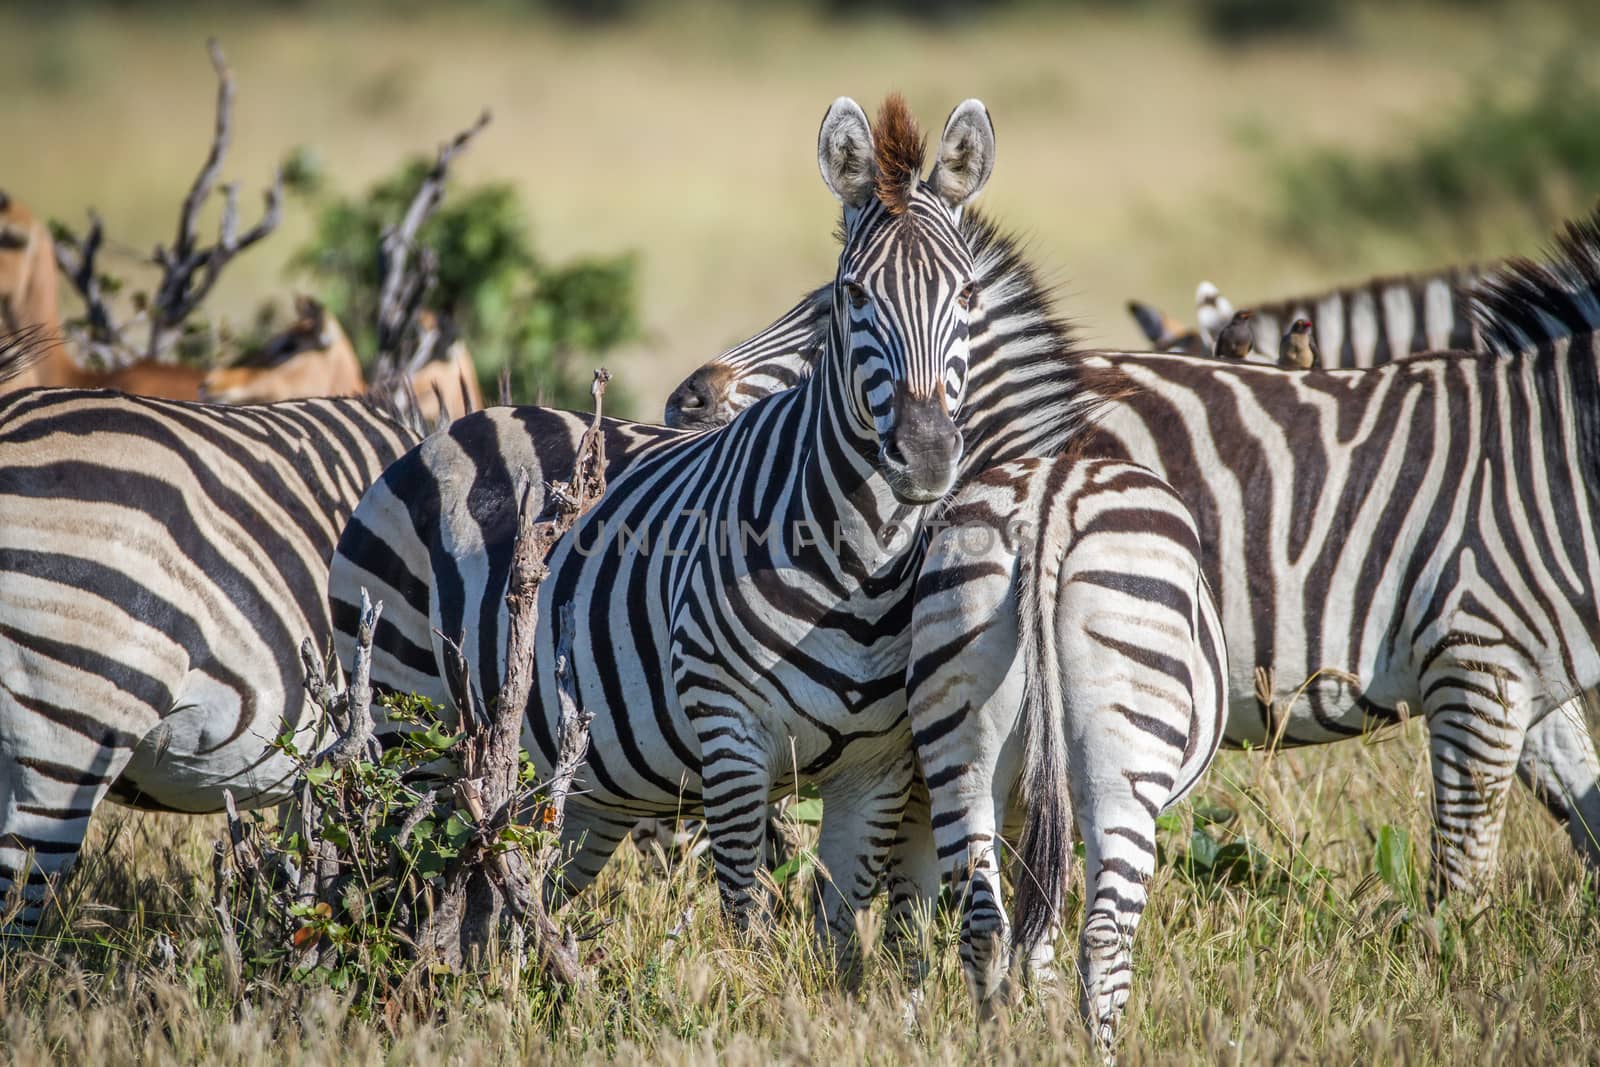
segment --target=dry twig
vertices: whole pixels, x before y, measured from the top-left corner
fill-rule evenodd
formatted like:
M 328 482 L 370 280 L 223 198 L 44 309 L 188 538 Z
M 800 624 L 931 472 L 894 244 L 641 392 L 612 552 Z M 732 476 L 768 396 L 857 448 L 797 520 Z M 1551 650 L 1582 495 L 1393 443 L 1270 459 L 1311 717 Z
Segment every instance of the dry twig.
M 139 319 L 148 322 L 148 338 L 141 353 L 130 351 L 124 337 L 133 323 L 119 324 L 104 293 L 96 260 L 104 241 L 103 221 L 91 210 L 88 234 L 82 239 L 63 228 L 56 241 L 56 262 L 82 298 L 86 308 L 87 347 L 102 362 L 111 367 L 138 358 L 158 358 L 171 348 L 186 322 L 212 290 L 228 262 L 272 233 L 281 222 L 283 193 L 281 173 L 276 170 L 264 197 L 264 210 L 257 224 L 240 233 L 237 184 L 229 182 L 221 185 L 224 202 L 216 243 L 206 247 L 198 237 L 198 217 L 215 190 L 231 143 L 235 80 L 215 39 L 206 44 L 218 81 L 215 123 L 208 155 L 180 207 L 175 240 L 170 248 L 158 244 L 152 254 L 152 263 L 162 271 L 152 296 L 141 302 Z
M 433 166 L 427 173 L 399 223 L 384 233 L 380 244 L 379 261 L 381 279 L 378 310 L 376 366 L 385 372 L 394 373 L 408 366 L 409 360 L 404 357 L 405 337 L 436 278 L 437 266 L 429 250 L 417 248 L 416 239 L 422 227 L 441 202 L 450 164 L 490 121 L 490 114 L 486 109 L 476 122 L 440 147 Z
M 522 722 L 533 690 L 538 589 L 548 572 L 544 562 L 555 542 L 604 493 L 603 397 L 610 375 L 600 369 L 592 385 L 595 407 L 593 420 L 580 443 L 575 470 L 569 483 L 548 487 L 554 513 L 550 519 L 536 523 L 532 487 L 525 479 L 518 489 L 518 527 L 507 590 L 508 620 L 506 671 L 492 715 L 485 715 L 475 707 L 464 663 L 458 665 L 455 689 L 469 702 L 463 708 L 463 726 L 466 732 L 463 780 L 457 783 L 457 798 L 471 814 L 484 841 L 517 817 Z M 540 851 L 531 868 L 517 850 L 494 851 L 490 868 L 497 903 L 503 905 L 515 922 L 531 924 L 536 949 L 549 978 L 567 986 L 584 981 L 576 946 L 547 912 L 540 889 L 552 872 L 560 849 L 554 840 Z M 561 702 L 556 773 L 546 787 L 546 806 L 538 824 L 558 839 L 572 780 L 587 753 L 589 717 L 578 709 L 567 662 L 572 628 L 571 605 L 562 608 L 557 653 L 558 694 Z

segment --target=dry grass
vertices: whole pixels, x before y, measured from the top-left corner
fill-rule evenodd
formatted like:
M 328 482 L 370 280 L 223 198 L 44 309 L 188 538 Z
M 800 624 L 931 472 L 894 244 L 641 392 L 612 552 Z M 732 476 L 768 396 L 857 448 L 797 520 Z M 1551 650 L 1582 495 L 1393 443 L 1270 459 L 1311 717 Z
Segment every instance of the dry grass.
M 442 990 L 428 1019 L 362 1019 L 326 989 L 256 988 L 238 1005 L 227 1003 L 217 981 L 205 862 L 216 821 L 113 813 L 98 820 L 98 844 L 74 884 L 73 944 L 0 962 L 0 1044 L 16 1062 L 380 1063 L 444 1057 L 460 1063 L 548 1060 L 578 1063 L 965 1063 L 982 1054 L 1004 1062 L 1090 1062 L 1070 1003 L 1051 993 L 1019 1008 L 992 1032 L 976 1031 L 946 924 L 931 935 L 937 962 L 914 1028 L 903 1026 L 905 992 L 891 967 L 878 965 L 856 997 L 837 992 L 809 944 L 809 923 L 791 914 L 766 943 L 744 943 L 720 923 L 710 872 L 696 866 L 665 877 L 627 847 L 580 907 L 599 988 L 592 997 L 558 1008 L 536 988 L 502 996 L 493 982 Z M 1596 902 L 1562 833 L 1524 796 L 1513 798 L 1500 877 L 1480 902 L 1454 901 L 1436 917 L 1410 911 L 1374 874 L 1373 837 L 1390 823 L 1425 842 L 1426 753 L 1415 725 L 1401 739 L 1263 757 L 1231 753 L 1220 760 L 1199 803 L 1237 809 L 1234 831 L 1271 857 L 1266 876 L 1252 884 L 1196 885 L 1170 864 L 1159 872 L 1138 944 L 1135 996 L 1118 1059 L 1121 1064 L 1255 1062 L 1555 1063 L 1585 1059 L 1600 1039 L 1594 1009 L 1600 992 Z M 162 965 L 157 933 L 170 933 L 177 962 Z M 1163 841 L 1170 853 L 1183 849 L 1187 834 L 1172 830 Z

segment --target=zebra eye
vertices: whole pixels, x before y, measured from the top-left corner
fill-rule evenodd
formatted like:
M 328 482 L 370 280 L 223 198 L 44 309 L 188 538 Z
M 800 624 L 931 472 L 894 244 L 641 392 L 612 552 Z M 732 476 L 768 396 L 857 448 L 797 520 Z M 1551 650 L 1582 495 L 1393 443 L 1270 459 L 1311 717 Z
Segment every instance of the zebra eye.
M 846 282 L 846 289 L 847 296 L 852 307 L 859 310 L 865 307 L 869 301 L 868 294 L 861 286 L 853 282 Z
M 976 293 L 976 284 L 972 282 L 968 282 L 958 293 L 956 299 L 958 304 L 964 309 L 970 309 L 971 305 Z

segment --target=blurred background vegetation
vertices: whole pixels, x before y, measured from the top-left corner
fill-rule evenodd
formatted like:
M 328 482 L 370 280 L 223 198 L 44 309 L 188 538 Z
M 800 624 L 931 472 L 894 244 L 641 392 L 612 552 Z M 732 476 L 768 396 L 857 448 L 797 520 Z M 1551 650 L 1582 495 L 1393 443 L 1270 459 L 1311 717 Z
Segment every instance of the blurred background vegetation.
M 668 388 L 692 366 L 765 322 L 833 270 L 833 206 L 814 170 L 814 128 L 829 100 L 846 92 L 870 107 L 889 89 L 901 89 L 933 128 L 960 97 L 982 96 L 999 128 L 999 164 L 983 205 L 1026 236 L 1092 343 L 1136 344 L 1121 304 L 1134 295 L 1188 317 L 1195 282 L 1209 276 L 1239 303 L 1388 272 L 1536 250 L 1556 220 L 1587 209 L 1600 189 L 1600 71 L 1588 60 L 1600 38 L 1600 9 L 1574 0 L 1340 4 L 1325 0 L 1141 0 L 1135 3 L 974 0 L 696 0 L 480 0 L 441 7 L 412 0 L 222 2 L 27 0 L 0 7 L 8 63 L 0 66 L 0 186 L 44 216 L 77 221 L 91 204 L 104 214 L 126 271 L 165 233 L 208 139 L 213 90 L 202 41 L 214 33 L 226 49 L 240 86 L 230 173 L 248 192 L 287 159 L 298 182 L 282 232 L 230 268 L 210 310 L 246 324 L 263 301 L 306 289 L 328 301 L 369 351 L 375 236 L 404 202 L 423 157 L 486 106 L 496 120 L 458 164 L 451 193 L 425 236 L 441 253 L 441 291 L 488 378 L 509 362 L 522 397 L 579 404 L 591 364 L 610 364 L 638 417 L 654 417 Z

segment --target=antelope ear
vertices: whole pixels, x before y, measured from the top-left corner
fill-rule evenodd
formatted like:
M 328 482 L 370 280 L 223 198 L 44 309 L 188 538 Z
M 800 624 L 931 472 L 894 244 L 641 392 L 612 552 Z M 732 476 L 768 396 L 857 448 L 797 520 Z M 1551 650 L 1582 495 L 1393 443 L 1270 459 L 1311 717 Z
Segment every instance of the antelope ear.
M 958 209 L 979 193 L 992 173 L 995 156 L 995 134 L 991 119 L 983 103 L 976 99 L 968 99 L 956 107 L 950 115 L 940 140 L 937 162 L 929 179 L 931 187 L 951 209 Z
M 867 116 L 857 103 L 847 97 L 840 97 L 830 107 L 821 125 L 818 144 L 818 162 L 823 179 L 838 200 L 848 209 L 860 209 L 873 194 L 876 173 L 873 140 Z

